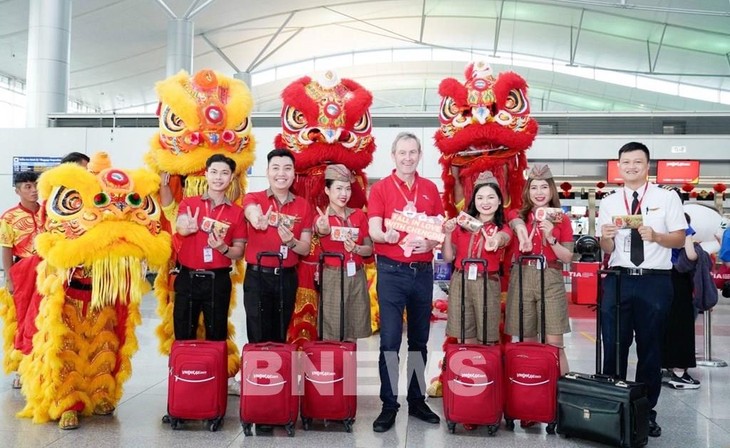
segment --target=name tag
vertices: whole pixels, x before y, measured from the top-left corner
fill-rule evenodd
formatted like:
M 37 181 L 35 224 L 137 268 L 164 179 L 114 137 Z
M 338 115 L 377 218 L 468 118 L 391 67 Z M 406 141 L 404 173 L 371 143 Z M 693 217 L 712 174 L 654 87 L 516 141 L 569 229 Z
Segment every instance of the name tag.
M 348 277 L 352 277 L 355 276 L 356 272 L 356 265 L 354 261 L 348 261 L 346 264 L 346 272 Z
M 478 271 L 477 266 L 476 264 L 470 264 L 468 268 L 468 274 L 467 276 L 468 280 L 476 280 L 477 278 Z
M 206 263 L 211 263 L 213 260 L 213 249 L 209 247 L 205 247 L 203 250 L 203 261 Z

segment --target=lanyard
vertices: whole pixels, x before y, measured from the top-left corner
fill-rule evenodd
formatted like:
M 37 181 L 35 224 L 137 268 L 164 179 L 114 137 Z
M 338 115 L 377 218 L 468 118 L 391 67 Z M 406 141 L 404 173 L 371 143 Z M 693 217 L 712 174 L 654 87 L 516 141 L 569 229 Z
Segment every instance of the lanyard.
M 532 218 L 533 226 L 529 233 L 528 238 L 533 244 L 533 249 L 532 253 L 535 253 L 534 248 L 535 244 L 534 241 L 534 237 L 536 233 L 538 226 L 538 221 L 536 220 L 534 211 L 530 213 L 530 217 Z M 540 249 L 538 253 L 540 255 L 544 255 L 544 248 L 543 239 L 542 237 L 538 239 L 539 243 Z
M 476 234 L 471 233 L 470 237 L 468 249 L 468 258 L 477 258 L 483 249 L 483 243 L 482 238 L 481 231 L 475 245 L 474 240 Z M 477 248 L 475 253 L 474 248 Z M 462 263 L 462 269 L 463 267 L 463 261 Z
M 399 192 L 405 201 L 407 206 L 412 203 L 414 209 L 415 209 L 418 196 L 418 185 L 417 180 L 414 180 L 415 187 L 414 192 L 414 199 L 413 201 L 409 201 L 407 197 L 403 191 L 402 190 L 396 179 L 394 174 L 393 173 L 392 178 L 393 182 Z
M 637 208 L 630 211 L 627 197 L 625 188 L 623 191 L 623 196 L 626 210 L 629 215 L 641 214 L 641 205 L 642 203 L 648 188 L 648 182 L 647 182 L 641 195 L 641 197 L 638 201 Z
M 211 216 L 209 206 L 209 200 L 206 200 L 205 203 L 206 213 L 206 217 L 211 218 Z M 225 203 L 222 203 L 219 211 L 217 215 L 216 216 L 215 221 L 219 221 L 219 219 L 225 207 Z

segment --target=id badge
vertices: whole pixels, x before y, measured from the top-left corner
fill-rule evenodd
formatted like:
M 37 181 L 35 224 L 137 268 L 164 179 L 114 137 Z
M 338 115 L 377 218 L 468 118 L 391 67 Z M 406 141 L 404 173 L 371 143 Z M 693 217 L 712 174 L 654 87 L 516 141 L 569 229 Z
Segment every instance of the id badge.
M 288 255 L 289 248 L 285 245 L 282 244 L 280 247 L 280 254 L 281 254 L 283 259 L 286 259 Z
M 477 278 L 477 265 L 475 264 L 470 264 L 468 268 L 468 274 L 467 276 L 468 280 L 476 280 Z
M 213 249 L 210 247 L 205 247 L 203 250 L 203 259 L 205 263 L 211 263 L 213 260 Z
M 535 261 L 535 263 L 536 269 L 541 270 L 543 270 L 545 266 L 544 265 L 544 261 L 541 259 L 539 259 Z
M 355 276 L 356 272 L 356 265 L 354 261 L 348 261 L 346 264 L 346 272 L 348 277 L 352 277 Z
M 624 239 L 623 250 L 626 253 L 630 253 L 631 251 L 631 236 L 628 236 L 628 237 Z

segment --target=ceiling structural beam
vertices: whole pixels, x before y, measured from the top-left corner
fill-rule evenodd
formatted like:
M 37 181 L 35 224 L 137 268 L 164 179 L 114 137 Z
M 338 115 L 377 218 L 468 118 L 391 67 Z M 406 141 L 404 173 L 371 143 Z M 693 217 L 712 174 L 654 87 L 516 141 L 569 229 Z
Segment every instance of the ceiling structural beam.
M 285 41 L 280 44 L 265 56 L 259 59 L 255 64 L 251 64 L 246 71 L 250 73 L 257 67 L 289 42 L 301 32 L 305 28 L 299 28 L 289 36 Z
M 176 20 L 177 18 L 176 14 L 172 11 L 172 9 L 163 1 L 165 0 L 155 0 L 165 11 L 168 15 L 171 20 Z
M 421 19 L 420 28 L 419 43 L 423 43 L 423 38 L 425 25 L 426 15 L 425 10 L 426 12 L 426 0 L 422 0 L 422 6 Z
M 414 43 L 419 43 L 416 39 L 398 33 L 390 29 L 376 25 L 368 21 L 355 17 L 334 9 L 330 7 L 324 6 L 322 8 L 330 11 L 352 20 L 385 32 L 391 35 L 399 37 L 409 42 Z M 365 30 L 358 30 L 361 31 Z
M 569 66 L 576 66 L 575 61 L 575 57 L 576 57 L 579 40 L 582 28 L 583 18 L 584 20 L 585 9 L 581 9 L 581 13 L 579 22 L 577 30 L 574 39 L 573 32 L 573 28 L 571 25 L 571 40 L 570 57 L 570 61 Z
M 186 11 L 183 15 L 184 18 L 188 18 L 192 12 L 200 2 L 202 0 L 194 0 L 190 5 Z
M 650 72 L 652 73 L 655 71 L 658 60 L 659 55 L 663 45 L 663 41 L 666 33 L 667 28 L 667 24 L 665 22 L 661 36 L 660 41 L 658 45 L 656 53 L 654 56 L 653 63 L 651 60 L 650 63 Z M 647 39 L 647 46 L 648 44 L 649 43 Z
M 191 19 L 203 10 L 213 2 L 215 0 L 207 0 L 206 2 L 196 8 L 191 12 L 190 13 L 186 13 L 185 18 L 190 20 Z M 198 0 L 195 1 L 196 4 Z
M 493 48 L 492 56 L 495 57 L 498 50 L 499 38 L 501 30 L 501 26 L 504 8 L 504 0 L 501 1 L 500 10 L 496 21 L 495 30 Z
M 199 36 L 227 63 L 236 73 L 241 72 L 241 71 L 230 58 L 228 58 L 226 54 L 217 46 L 211 42 L 207 36 L 204 33 Z
M 296 13 L 296 11 L 292 11 L 283 22 L 265 45 L 253 60 L 249 66 L 245 71 L 250 72 L 261 62 L 259 60 L 273 42 L 280 34 L 284 28 L 294 16 Z

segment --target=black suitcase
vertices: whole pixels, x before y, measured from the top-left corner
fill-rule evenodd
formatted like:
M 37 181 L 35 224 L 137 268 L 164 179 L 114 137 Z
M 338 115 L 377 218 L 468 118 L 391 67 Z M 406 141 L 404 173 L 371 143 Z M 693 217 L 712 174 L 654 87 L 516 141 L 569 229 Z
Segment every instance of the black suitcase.
M 598 298 L 596 350 L 596 374 L 569 373 L 558 380 L 558 413 L 557 432 L 567 437 L 574 437 L 599 442 L 618 447 L 639 447 L 648 444 L 649 405 L 646 386 L 642 383 L 627 381 L 600 374 L 601 370 L 601 340 L 600 301 L 602 290 L 602 275 L 617 275 L 616 295 L 616 352 L 616 371 L 619 371 L 619 314 L 620 277 L 617 271 L 601 270 L 598 273 Z

